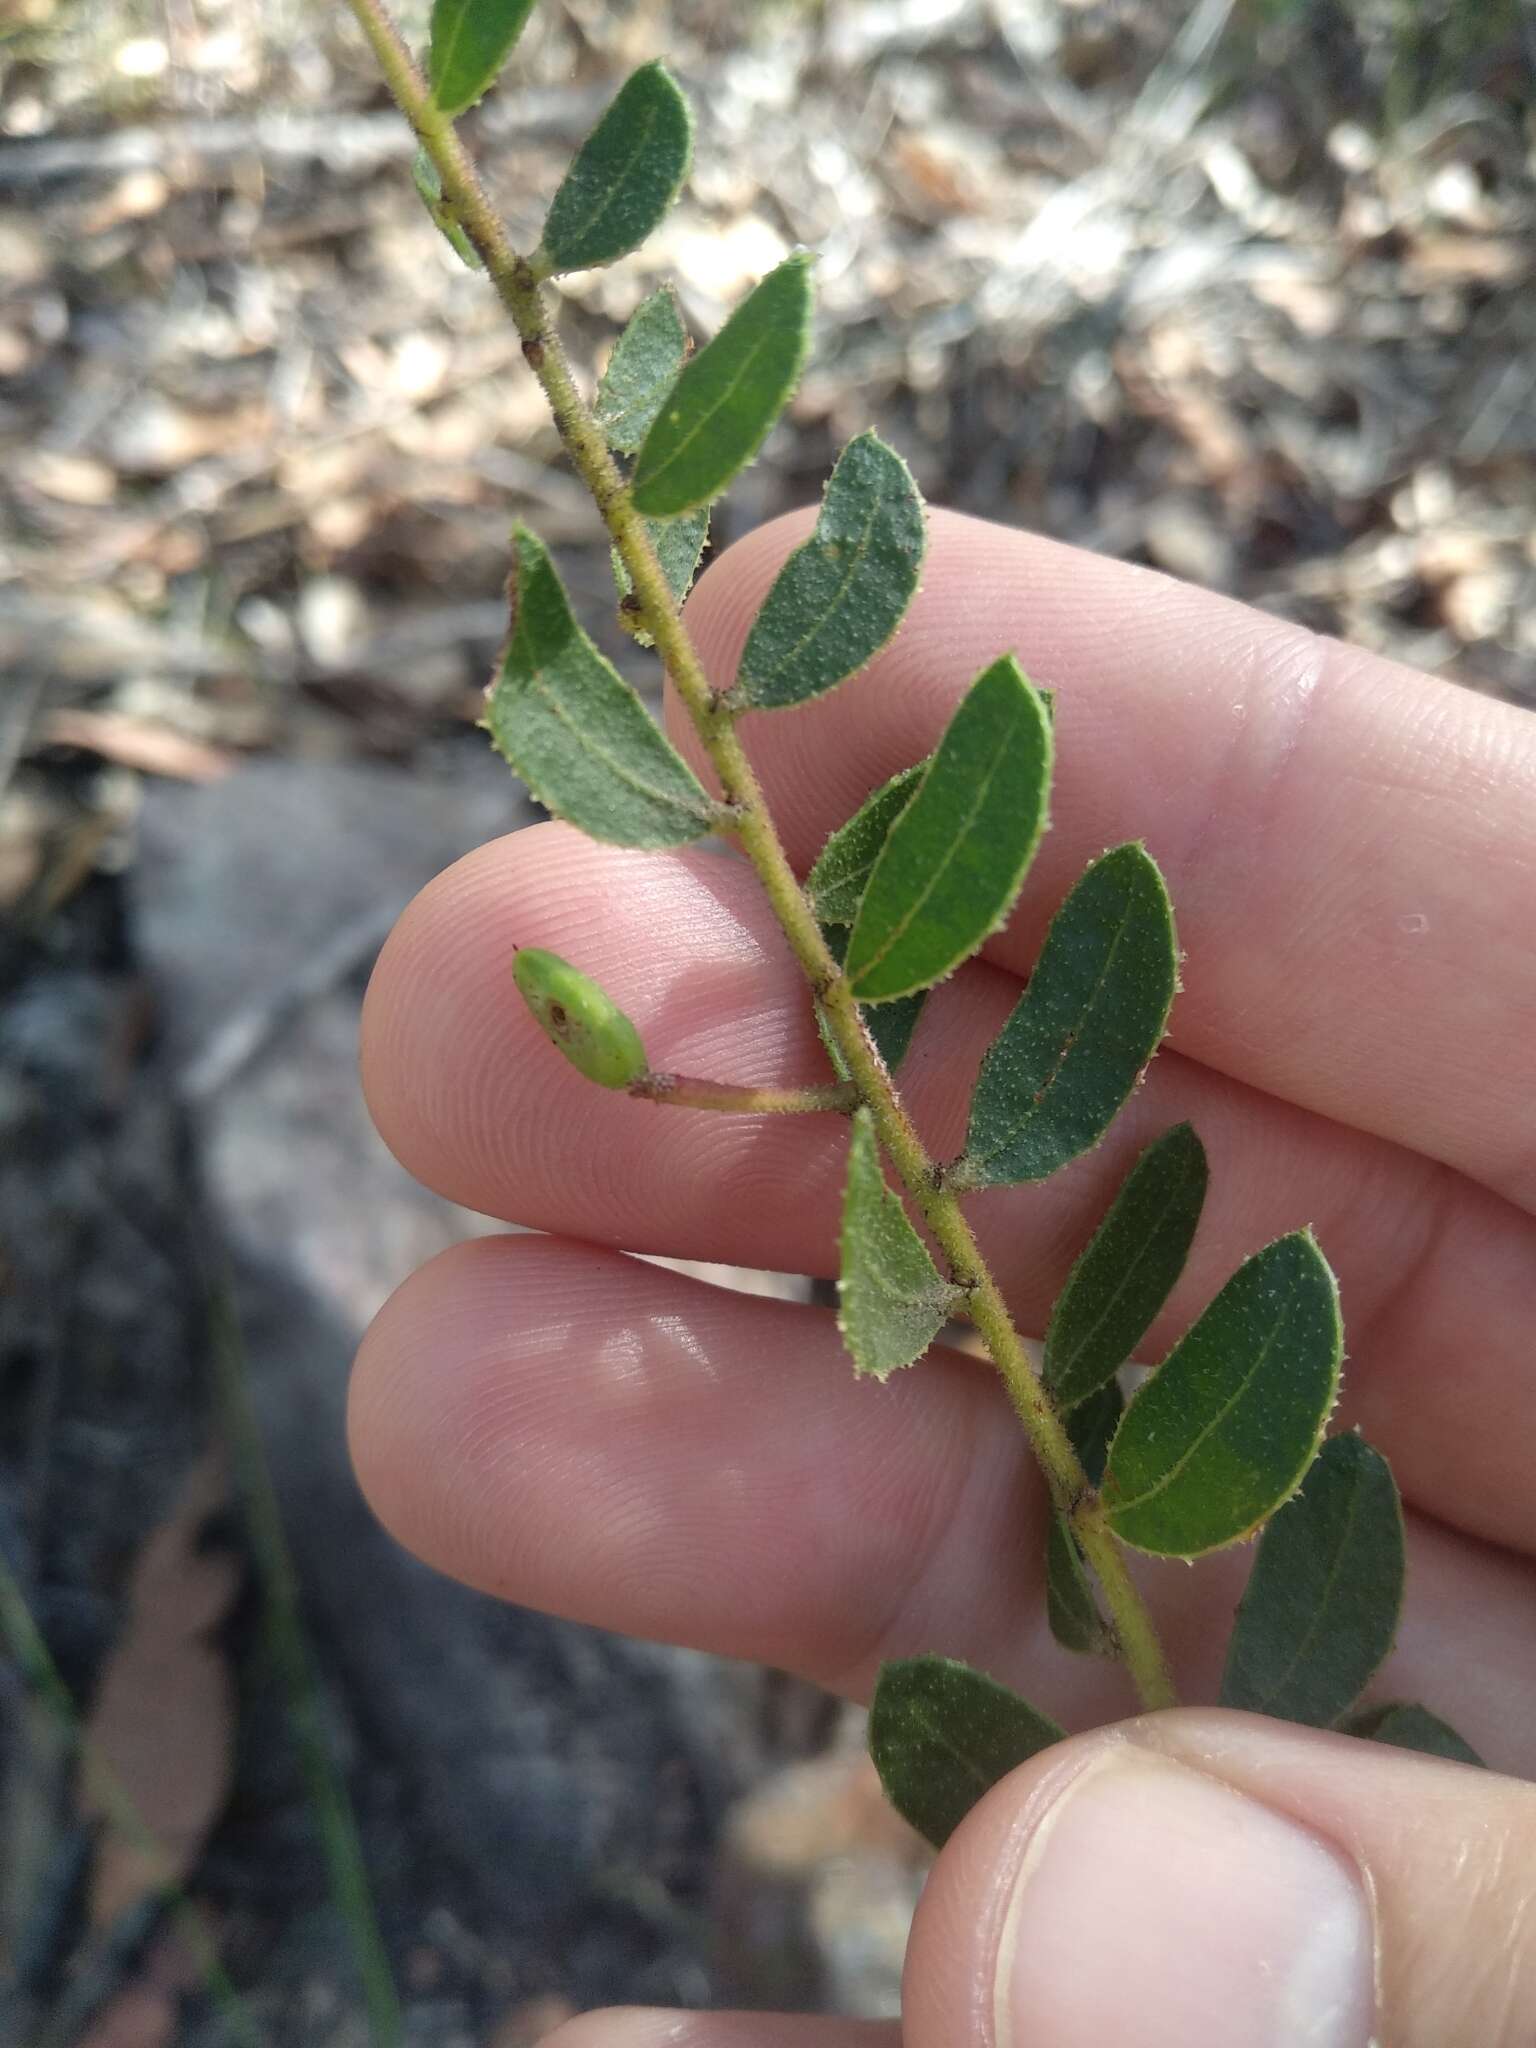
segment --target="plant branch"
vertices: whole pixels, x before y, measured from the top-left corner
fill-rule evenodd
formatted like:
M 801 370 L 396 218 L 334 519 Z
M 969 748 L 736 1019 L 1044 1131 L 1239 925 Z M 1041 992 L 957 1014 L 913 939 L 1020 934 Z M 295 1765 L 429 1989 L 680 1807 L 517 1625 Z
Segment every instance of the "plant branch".
M 594 501 L 629 576 L 640 614 L 715 771 L 731 813 L 730 829 L 752 863 L 826 1018 L 860 1100 L 871 1108 L 881 1140 L 944 1254 L 1037 1455 L 1056 1506 L 1067 1514 L 1105 1593 L 1119 1647 L 1145 1707 L 1170 1706 L 1176 1696 L 1156 1632 L 1063 1423 L 1040 1381 L 954 1193 L 946 1188 L 862 1022 L 857 1004 L 796 877 L 736 730 L 737 711 L 711 685 L 624 481 L 593 415 L 577 389 L 531 262 L 513 250 L 452 125 L 432 104 L 429 88 L 380 0 L 346 0 L 377 56 L 391 90 L 437 170 L 445 199 L 486 264 L 488 275 L 519 331 L 525 356 L 545 391 L 565 447 Z

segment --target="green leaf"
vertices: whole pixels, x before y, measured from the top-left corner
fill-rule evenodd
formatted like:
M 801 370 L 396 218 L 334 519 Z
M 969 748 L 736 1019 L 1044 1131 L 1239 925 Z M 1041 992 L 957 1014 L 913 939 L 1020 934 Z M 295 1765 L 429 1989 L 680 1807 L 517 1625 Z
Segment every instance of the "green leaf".
M 809 348 L 811 297 L 809 252 L 794 254 L 762 280 L 707 346 L 687 363 L 640 448 L 632 484 L 633 502 L 642 515 L 672 517 L 712 500 L 754 456 L 793 391 Z
M 513 624 L 483 722 L 498 750 L 546 807 L 594 837 L 614 844 L 651 848 L 679 846 L 712 830 L 716 808 L 620 675 L 577 626 L 548 552 L 526 527 L 513 530 Z
M 1245 1262 L 1131 1402 L 1110 1449 L 1102 1491 L 1114 1533 L 1131 1546 L 1157 1555 L 1195 1556 L 1245 1538 L 1294 1492 L 1313 1458 L 1337 1392 L 1343 1340 L 1334 1278 L 1309 1231 L 1284 1236 Z
M 1064 1515 L 1053 1509 L 1047 1527 L 1045 1570 L 1046 1608 L 1051 1634 L 1060 1645 L 1080 1655 L 1116 1655 L 1116 1639 L 1100 1610 L 1089 1574 L 1076 1540 Z
M 1180 1123 L 1144 1150 L 1090 1243 L 1077 1260 L 1049 1318 L 1042 1369 L 1044 1383 L 1064 1406 L 1074 1406 L 1106 1383 L 1127 1362 L 1166 1301 L 1185 1264 L 1203 1205 L 1208 1175 L 1204 1148 L 1191 1126 Z
M 687 355 L 688 338 L 674 291 L 663 286 L 639 306 L 618 338 L 598 387 L 594 414 L 611 449 L 632 455 L 641 445 L 682 368 Z
M 638 247 L 667 214 L 686 176 L 692 155 L 693 121 L 688 102 L 664 65 L 657 61 L 642 66 L 624 84 L 580 149 L 556 193 L 546 220 L 541 248 L 554 274 L 606 264 Z
M 517 950 L 513 968 L 514 981 L 534 1018 L 551 1041 L 579 1071 L 599 1085 L 613 1089 L 626 1089 L 648 1072 L 648 1063 L 637 1029 L 600 986 L 555 953 L 526 947 Z
M 1056 914 L 1025 991 L 983 1062 L 972 1103 L 966 1153 L 947 1176 L 956 1189 L 1042 1180 L 1098 1143 L 1136 1085 L 1163 1034 L 1177 983 L 1177 950 L 1171 907 L 1161 875 L 1143 846 L 1134 842 L 1112 849 L 1089 868 Z
M 1063 1646 L 1081 1654 L 1115 1654 L 1117 1647 L 1112 1630 L 1102 1614 L 1080 1549 L 1065 1517 L 1053 1511 L 1048 1525 L 1046 1551 L 1047 1617 L 1054 1636 Z M 1091 1484 L 1097 1486 L 1103 1474 L 1108 1448 L 1123 1410 L 1123 1398 L 1118 1383 L 1112 1379 L 1064 1416 L 1065 1427 Z
M 871 431 L 847 444 L 831 475 L 812 537 L 790 555 L 769 591 L 748 635 L 732 694 L 755 708 L 779 708 L 801 703 L 824 693 L 859 671 L 892 638 L 917 589 L 925 545 L 923 503 L 905 462 Z
M 963 1291 L 943 1279 L 895 1193 L 886 1185 L 871 1113 L 863 1108 L 854 1116 L 842 1221 L 838 1324 L 858 1371 L 881 1380 L 923 1356 Z
M 867 1742 L 886 1794 L 897 1811 L 936 1848 L 942 1846 L 974 1805 L 998 1781 L 1033 1756 L 1064 1738 L 1063 1729 L 1013 1691 L 961 1662 L 930 1655 L 883 1665 L 870 1707 Z
M 446 115 L 453 116 L 473 105 L 493 83 L 532 13 L 534 0 L 434 0 L 431 18 L 428 65 L 435 106 Z
M 484 262 L 443 196 L 440 174 L 423 144 L 417 148 L 412 165 L 413 183 L 436 227 L 467 267 L 473 270 L 484 270 Z
M 1364 1710 L 1343 1724 L 1344 1733 L 1484 1769 L 1484 1761 L 1449 1724 L 1421 1705 L 1410 1703 L 1392 1703 Z
M 643 522 L 657 554 L 658 561 L 673 597 L 681 602 L 692 585 L 708 536 L 712 509 L 706 505 L 672 520 L 647 520 Z M 622 608 L 628 611 L 627 602 L 634 586 L 618 550 L 611 550 L 612 563 Z M 650 633 L 637 623 L 629 627 L 640 644 L 652 645 Z
M 1007 655 L 983 671 L 961 701 L 913 796 L 891 826 L 864 891 L 848 948 L 847 971 L 854 996 L 861 1001 L 887 1001 L 940 981 L 969 956 L 1007 916 L 1045 825 L 1052 759 L 1051 727 L 1043 703 L 1015 660 Z
M 1386 1461 L 1358 1435 L 1344 1434 L 1325 1442 L 1297 1497 L 1279 1510 L 1264 1530 L 1231 1640 L 1220 1699 L 1223 1705 L 1319 1727 L 1330 1726 L 1352 1705 L 1390 1651 L 1399 1623 L 1405 1570 L 1402 1507 Z
M 904 770 L 874 792 L 848 821 L 830 836 L 805 882 L 813 909 L 824 925 L 852 925 L 872 869 L 893 824 L 910 801 L 927 768 L 926 761 Z
M 1118 1381 L 1111 1380 L 1065 1414 L 1064 1421 L 1068 1436 L 1084 1468 L 1090 1484 L 1097 1487 L 1101 1482 L 1107 1461 L 1109 1448 L 1123 1414 L 1125 1403 Z
M 889 1071 L 893 1073 L 899 1068 L 908 1050 L 926 999 L 926 991 L 890 1003 L 861 1010 L 860 1015 L 876 1048 Z M 849 935 L 847 927 L 823 923 L 822 933 L 835 960 L 841 965 L 846 951 Z M 817 1016 L 821 1035 L 840 1079 L 849 1079 L 841 1053 L 826 1026 L 824 1014 L 818 1005 Z

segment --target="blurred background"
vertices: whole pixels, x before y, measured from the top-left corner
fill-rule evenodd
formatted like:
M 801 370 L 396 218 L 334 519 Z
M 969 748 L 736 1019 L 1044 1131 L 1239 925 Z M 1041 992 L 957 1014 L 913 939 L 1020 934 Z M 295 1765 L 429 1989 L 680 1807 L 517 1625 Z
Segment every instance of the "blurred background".
M 607 552 L 492 298 L 438 237 L 411 190 L 409 142 L 337 0 L 0 0 L 0 2039 L 9 2047 L 522 2048 L 597 2002 L 791 2003 L 887 2014 L 923 1860 L 870 1786 L 854 1720 L 790 1681 L 549 1621 L 444 1586 L 376 1530 L 347 1473 L 340 1419 L 350 1349 L 377 1303 L 423 1256 L 485 1224 L 413 1188 L 370 1132 L 354 1079 L 357 1004 L 378 943 L 412 892 L 460 852 L 537 814 L 472 728 L 503 617 L 506 530 L 516 515 L 548 538 L 603 644 L 652 693 L 649 659 L 613 629 Z M 628 68 L 664 53 L 700 110 L 698 166 L 681 206 L 638 259 L 564 284 L 564 332 L 589 370 L 644 292 L 669 276 L 699 337 L 794 244 L 820 251 L 818 348 L 793 412 L 716 517 L 720 543 L 817 492 L 839 442 L 873 423 L 908 456 L 928 497 L 1154 566 L 1536 706 L 1536 15 L 1510 0 L 542 0 L 508 82 L 468 125 L 517 240 L 531 245 L 562 166 Z

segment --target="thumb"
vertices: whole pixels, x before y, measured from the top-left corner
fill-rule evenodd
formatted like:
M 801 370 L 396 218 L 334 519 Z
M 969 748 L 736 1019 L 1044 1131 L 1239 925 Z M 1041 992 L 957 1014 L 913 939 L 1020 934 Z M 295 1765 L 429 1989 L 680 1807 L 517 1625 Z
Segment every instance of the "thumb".
M 936 1863 L 915 1922 L 904 1987 L 904 2048 L 1098 2048 L 1113 2040 L 1160 2048 L 1532 2048 L 1536 2029 L 1536 1788 L 1472 1768 L 1240 1714 L 1189 1711 L 1155 1715 L 1065 1743 L 1011 1774 L 968 1817 Z

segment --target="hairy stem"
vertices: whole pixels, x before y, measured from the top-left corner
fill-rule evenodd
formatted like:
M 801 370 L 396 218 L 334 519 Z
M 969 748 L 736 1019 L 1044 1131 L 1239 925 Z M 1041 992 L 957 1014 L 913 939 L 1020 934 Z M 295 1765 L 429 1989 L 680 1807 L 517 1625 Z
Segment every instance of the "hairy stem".
M 796 877 L 736 730 L 736 711 L 712 688 L 607 442 L 575 384 L 531 262 L 514 250 L 451 123 L 432 104 L 430 90 L 381 0 L 346 0 L 374 51 L 390 89 L 437 170 L 445 200 L 484 261 L 490 280 L 517 327 L 527 359 L 545 392 L 567 452 L 589 491 L 629 575 L 640 613 L 716 773 L 731 814 L 730 829 L 750 859 L 826 1018 L 860 1100 L 871 1109 L 883 1144 L 943 1252 L 1037 1455 L 1056 1505 L 1067 1515 L 1103 1590 L 1119 1647 L 1145 1707 L 1170 1706 L 1176 1697 L 1155 1628 L 1056 1409 L 1043 1389 L 954 1192 L 946 1189 L 863 1025 L 857 1005 Z

